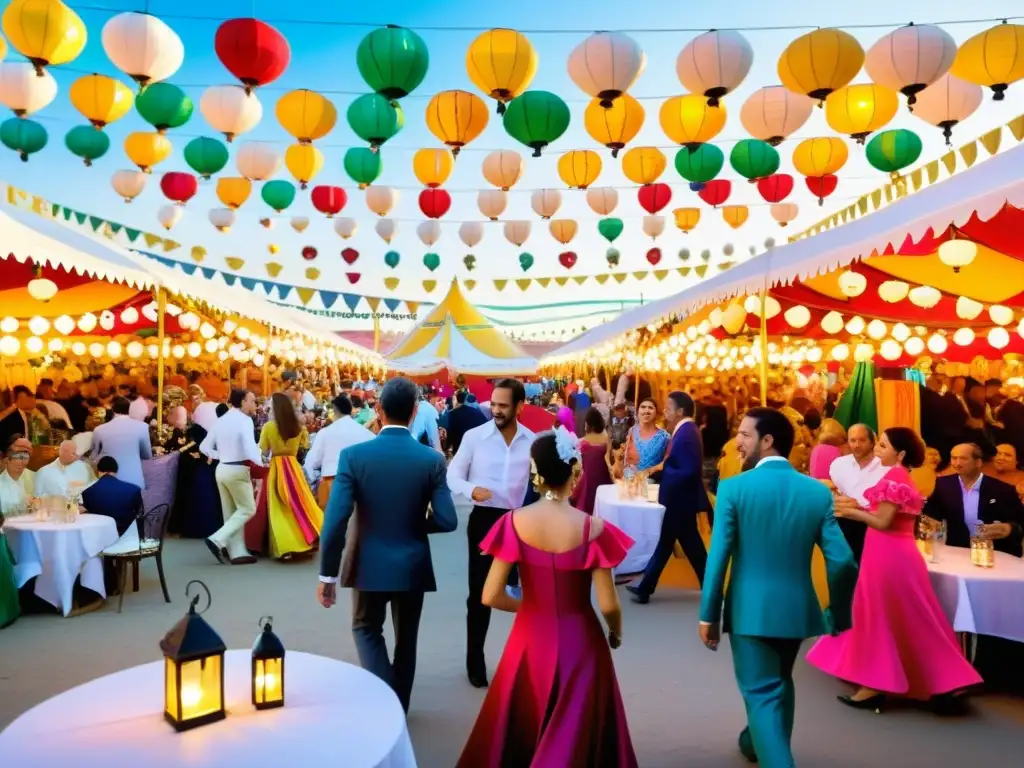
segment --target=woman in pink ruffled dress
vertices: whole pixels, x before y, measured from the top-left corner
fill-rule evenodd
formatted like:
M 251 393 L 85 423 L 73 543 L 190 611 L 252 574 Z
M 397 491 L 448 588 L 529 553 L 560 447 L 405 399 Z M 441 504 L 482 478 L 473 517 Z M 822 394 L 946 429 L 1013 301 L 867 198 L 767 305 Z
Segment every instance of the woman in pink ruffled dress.
M 838 678 L 860 687 L 851 695 L 839 697 L 840 701 L 855 708 L 879 711 L 888 696 L 924 700 L 935 697 L 946 706 L 963 701 L 955 695 L 983 681 L 964 657 L 953 630 L 934 593 L 925 562 L 917 548 L 913 529 L 924 503 L 907 470 L 921 465 L 925 455 L 925 445 L 913 430 L 895 426 L 881 435 L 874 451 L 889 471 L 876 485 L 864 492 L 871 510 L 860 510 L 855 501 L 846 497 L 837 498 L 835 515 L 864 522 L 868 528 L 853 605 L 853 628 L 836 637 L 822 637 L 806 656 L 809 663 Z
M 621 562 L 633 541 L 613 525 L 574 509 L 568 501 L 578 471 L 580 451 L 577 438 L 560 426 L 555 433 L 538 436 L 531 449 L 536 484 L 542 500 L 502 516 L 481 544 L 482 550 L 495 557 L 483 591 L 483 602 L 494 608 L 518 613 L 477 720 L 458 763 L 458 768 L 636 768 L 637 764 L 609 648 L 617 648 L 621 641 L 621 611 L 610 570 Z M 509 572 L 516 563 L 521 573 L 523 600 L 510 598 L 504 590 Z M 595 586 L 598 605 L 608 627 L 607 636 L 591 603 L 591 587 Z

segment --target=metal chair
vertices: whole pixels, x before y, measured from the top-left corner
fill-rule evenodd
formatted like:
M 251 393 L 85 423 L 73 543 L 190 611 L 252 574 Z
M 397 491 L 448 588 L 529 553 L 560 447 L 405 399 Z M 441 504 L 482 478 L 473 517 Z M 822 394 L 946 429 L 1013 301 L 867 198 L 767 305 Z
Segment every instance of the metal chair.
M 136 521 L 139 531 L 139 544 L 137 549 L 133 548 L 123 551 L 104 551 L 104 556 L 110 558 L 115 566 L 119 593 L 118 614 L 122 611 L 124 595 L 127 587 L 127 576 L 129 564 L 133 569 L 136 592 L 138 588 L 138 569 L 141 561 L 150 558 L 155 559 L 162 592 L 166 603 L 171 603 L 164 572 L 162 560 L 163 545 L 170 517 L 170 504 L 161 504 L 139 514 Z

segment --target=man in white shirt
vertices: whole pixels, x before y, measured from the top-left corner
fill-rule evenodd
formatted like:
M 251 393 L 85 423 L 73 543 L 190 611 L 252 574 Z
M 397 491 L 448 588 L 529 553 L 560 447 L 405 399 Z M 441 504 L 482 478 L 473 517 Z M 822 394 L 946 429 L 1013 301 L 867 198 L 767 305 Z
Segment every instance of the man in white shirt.
M 488 686 L 484 647 L 492 609 L 482 604 L 482 592 L 493 558 L 480 552 L 480 543 L 503 514 L 523 504 L 530 480 L 530 452 L 535 434 L 518 423 L 518 417 L 525 403 L 525 390 L 522 383 L 514 379 L 503 379 L 496 384 L 490 400 L 492 421 L 469 430 L 464 435 L 459 450 L 448 467 L 447 480 L 451 492 L 471 499 L 474 504 L 467 527 L 469 566 L 468 571 L 469 594 L 467 602 L 467 674 L 473 687 Z M 519 581 L 514 574 L 513 582 Z
M 856 499 L 863 509 L 870 506 L 864 496 L 864 492 L 878 483 L 886 475 L 887 469 L 874 454 L 875 434 L 871 428 L 863 424 L 855 424 L 848 429 L 848 443 L 851 453 L 833 461 L 829 470 L 830 478 L 837 491 L 842 495 Z M 864 545 L 866 530 L 865 524 L 841 517 L 839 524 L 859 564 Z
M 301 407 L 306 411 L 310 411 L 314 410 L 317 404 L 316 397 L 308 388 L 308 384 L 304 382 L 302 386 L 300 401 Z
M 257 559 L 249 554 L 244 542 L 244 526 L 257 512 L 249 465 L 263 466 L 262 456 L 255 439 L 255 428 L 251 417 L 257 407 L 254 393 L 241 389 L 233 389 L 229 397 L 230 409 L 214 425 L 200 446 L 200 451 L 211 458 L 219 460 L 215 475 L 225 522 L 221 528 L 205 540 L 206 544 L 218 561 L 234 564 L 251 564 Z
M 92 469 L 86 462 L 79 460 L 76 445 L 72 440 L 61 442 L 57 459 L 39 470 L 35 482 L 35 492 L 38 497 L 59 496 L 67 496 L 69 492 L 78 493 L 95 481 Z
M 318 472 L 322 475 L 317 490 L 317 497 L 321 508 L 325 510 L 338 467 L 340 453 L 344 448 L 373 439 L 374 435 L 366 427 L 359 424 L 352 418 L 353 405 L 348 396 L 343 394 L 336 397 L 332 402 L 335 418 L 332 424 L 316 433 L 312 446 L 305 459 L 304 468 L 310 476 Z

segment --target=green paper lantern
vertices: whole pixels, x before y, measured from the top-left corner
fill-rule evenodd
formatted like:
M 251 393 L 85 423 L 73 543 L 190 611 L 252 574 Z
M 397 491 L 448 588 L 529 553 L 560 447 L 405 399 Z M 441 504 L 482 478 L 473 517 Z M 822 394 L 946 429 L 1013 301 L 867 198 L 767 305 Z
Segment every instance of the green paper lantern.
M 715 178 L 721 171 L 724 165 L 724 153 L 716 145 L 704 143 L 681 148 L 675 155 L 675 167 L 680 176 L 690 182 L 705 183 Z
M 617 218 L 604 218 L 599 221 L 598 228 L 599 233 L 610 243 L 614 242 L 622 233 L 624 226 L 622 220 Z
M 432 272 L 436 270 L 440 265 L 440 258 L 438 254 L 434 253 L 427 253 L 423 258 L 423 264 Z
M 382 158 L 380 153 L 364 147 L 354 147 L 347 150 L 344 156 L 344 168 L 349 177 L 358 184 L 360 189 L 364 189 L 375 181 L 382 174 Z
M 418 34 L 408 29 L 392 25 L 375 30 L 362 39 L 358 47 L 356 56 L 358 69 L 363 79 L 374 91 L 390 100 L 398 99 L 408 95 L 422 83 L 429 67 L 429 53 L 425 42 Z
M 533 255 L 527 252 L 519 254 L 519 263 L 523 271 L 526 272 L 534 265 L 534 259 Z
M 266 181 L 261 188 L 261 196 L 265 203 L 274 210 L 279 213 L 288 208 L 294 201 L 296 194 L 295 186 L 291 182 L 281 179 Z
M 767 177 L 777 172 L 780 166 L 780 158 L 776 149 L 764 141 L 753 139 L 744 139 L 735 144 L 730 154 L 730 164 L 737 173 L 751 181 Z
M 347 110 L 347 119 L 352 130 L 362 139 L 370 144 L 370 149 L 374 151 L 401 130 L 404 125 L 404 113 L 399 105 L 378 93 L 363 95 L 352 101 Z
M 392 250 L 387 252 L 384 256 L 384 260 L 387 266 L 393 269 L 397 267 L 400 262 L 400 254 L 397 252 Z
M 894 129 L 884 131 L 877 134 L 871 139 L 866 148 L 866 156 L 869 163 L 875 168 L 881 171 L 895 174 L 917 161 L 922 152 L 922 143 L 920 138 L 912 131 L 905 129 Z
M 88 126 L 77 126 L 68 131 L 65 137 L 65 143 L 68 149 L 78 157 L 82 158 L 86 166 L 91 167 L 92 161 L 104 156 L 110 147 L 110 139 L 107 134 L 90 125 Z
M 184 156 L 187 164 L 203 179 L 209 180 L 212 175 L 222 170 L 229 160 L 229 153 L 227 147 L 219 140 L 207 137 L 197 137 L 188 142 L 184 149 Z
M 476 257 L 472 254 L 468 254 L 463 258 L 463 262 L 467 270 L 471 272 L 475 269 L 476 263 Z
M 30 155 L 42 150 L 46 146 L 48 139 L 48 134 L 43 126 L 32 120 L 21 118 L 13 117 L 0 124 L 0 141 L 8 148 L 17 152 L 23 162 L 27 162 Z
M 177 86 L 164 82 L 156 82 L 146 87 L 135 99 L 136 110 L 145 121 L 162 133 L 170 128 L 177 128 L 186 124 L 193 114 L 194 105 L 191 99 Z
M 534 150 L 533 157 L 540 157 L 542 149 L 558 139 L 568 128 L 571 118 L 569 108 L 562 99 L 553 93 L 538 90 L 525 92 L 508 103 L 503 119 L 505 130 L 511 137 Z
M 683 248 L 678 252 L 678 256 L 681 261 L 686 262 L 690 259 L 691 253 L 688 248 Z
M 615 248 L 608 248 L 606 252 L 606 259 L 610 267 L 618 266 L 621 256 L 620 251 Z

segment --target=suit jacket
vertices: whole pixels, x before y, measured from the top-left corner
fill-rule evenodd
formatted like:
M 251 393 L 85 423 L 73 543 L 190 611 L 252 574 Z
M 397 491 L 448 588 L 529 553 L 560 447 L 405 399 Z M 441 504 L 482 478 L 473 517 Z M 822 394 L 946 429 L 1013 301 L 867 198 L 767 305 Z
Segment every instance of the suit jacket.
M 669 454 L 665 461 L 660 480 L 658 502 L 666 507 L 665 518 L 680 518 L 710 510 L 710 505 L 703 479 L 703 454 L 700 434 L 694 422 L 690 421 L 678 427 L 671 439 Z
M 24 416 L 19 410 L 15 409 L 14 411 L 0 421 L 0 451 L 5 451 L 7 447 L 14 435 L 20 435 L 26 438 L 29 438 Z
M 726 572 L 731 563 L 730 584 L 724 600 L 724 632 L 762 637 L 802 639 L 849 628 L 852 622 L 852 603 L 857 571 L 853 554 L 834 516 L 831 493 L 822 483 L 797 472 L 786 460 L 768 462 L 723 482 L 716 498 L 716 516 L 704 583 L 701 610 L 701 621 L 716 622 L 721 618 Z M 833 627 L 821 611 L 811 576 L 811 563 L 815 544 L 821 548 L 826 562 Z
M 487 419 L 479 409 L 472 406 L 462 405 L 447 413 L 448 421 L 447 427 L 448 445 L 453 452 L 457 453 L 464 435 L 469 430 L 486 423 Z
M 1013 524 L 1014 530 L 1010 537 L 993 542 L 995 549 L 1018 557 L 1022 557 L 1022 526 L 1024 522 L 1024 510 L 1015 489 L 1010 485 L 990 476 L 986 476 L 980 481 L 978 515 L 983 523 L 1005 522 Z M 972 533 L 966 524 L 961 483 L 958 475 L 937 477 L 935 489 L 924 506 L 923 514 L 937 520 L 947 521 L 947 543 L 952 546 L 969 547 Z
M 342 450 L 326 510 L 320 541 L 321 556 L 320 575 L 327 577 L 338 576 L 346 546 L 347 528 L 354 513 L 356 520 L 356 530 L 349 545 L 341 578 L 341 585 L 367 591 L 436 591 L 436 585 L 428 539 L 428 533 L 454 531 L 457 526 L 456 512 L 446 480 L 446 463 L 442 454 L 414 440 L 407 429 L 386 427 L 372 440 Z
M 126 416 L 119 416 L 104 424 L 96 427 L 93 434 L 92 456 L 97 460 L 104 456 L 111 456 L 117 461 L 118 467 L 117 477 L 121 480 L 131 483 L 142 489 L 146 488 L 142 467 L 142 459 L 152 459 L 149 425 Z
M 91 514 L 105 515 L 114 519 L 119 535 L 123 535 L 136 520 L 143 508 L 142 491 L 137 485 L 122 480 L 112 475 L 105 475 L 82 492 L 82 500 L 87 511 Z

